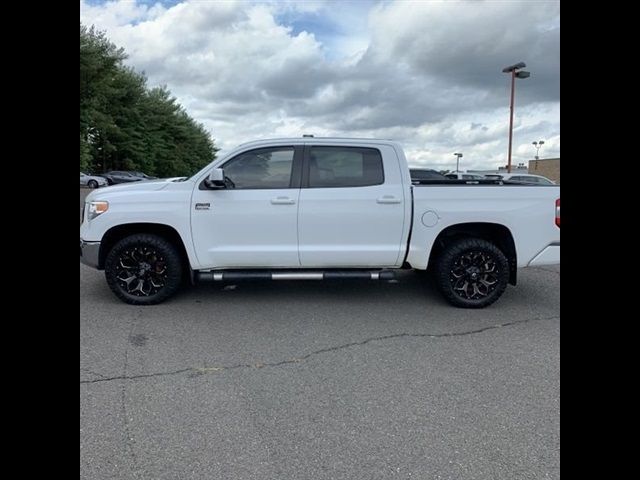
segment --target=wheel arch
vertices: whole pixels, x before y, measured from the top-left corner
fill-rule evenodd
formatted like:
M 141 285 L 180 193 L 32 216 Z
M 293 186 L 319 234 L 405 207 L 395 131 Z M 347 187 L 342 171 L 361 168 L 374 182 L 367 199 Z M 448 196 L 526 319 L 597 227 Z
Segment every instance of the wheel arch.
M 171 242 L 178 249 L 186 271 L 192 272 L 191 265 L 184 241 L 177 230 L 173 227 L 165 224 L 151 223 L 129 223 L 115 226 L 111 228 L 103 235 L 100 246 L 98 268 L 104 270 L 104 264 L 108 253 L 115 244 L 122 239 L 128 236 L 136 234 L 154 234 L 162 237 Z
M 469 223 L 462 223 L 449 226 L 444 229 L 439 233 L 434 242 L 429 257 L 428 266 L 432 266 L 435 260 L 448 244 L 453 240 L 461 238 L 480 238 L 489 241 L 497 246 L 505 255 L 509 262 L 509 283 L 516 286 L 517 278 L 517 253 L 513 235 L 509 228 L 501 224 L 484 222 L 471 222 Z

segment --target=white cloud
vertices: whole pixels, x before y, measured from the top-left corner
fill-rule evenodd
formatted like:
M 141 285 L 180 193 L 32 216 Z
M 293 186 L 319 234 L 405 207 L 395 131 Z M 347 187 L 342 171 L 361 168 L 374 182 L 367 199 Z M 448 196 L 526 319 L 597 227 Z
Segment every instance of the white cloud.
M 454 151 L 463 151 L 465 168 L 493 167 L 506 164 L 509 78 L 499 71 L 504 65 L 524 60 L 532 70 L 531 78 L 517 83 L 513 162 L 523 162 L 536 155 L 531 141 L 545 139 L 541 157 L 559 156 L 558 34 L 559 2 L 404 2 L 371 4 L 355 2 L 344 5 L 333 2 L 271 2 L 267 3 L 186 1 L 169 7 L 122 1 L 91 5 L 81 1 L 81 22 L 101 29 L 130 55 L 127 63 L 148 76 L 151 87 L 165 83 L 192 116 L 209 128 L 218 146 L 226 149 L 250 139 L 304 134 L 392 138 L 403 142 L 413 164 L 447 168 L 455 164 Z

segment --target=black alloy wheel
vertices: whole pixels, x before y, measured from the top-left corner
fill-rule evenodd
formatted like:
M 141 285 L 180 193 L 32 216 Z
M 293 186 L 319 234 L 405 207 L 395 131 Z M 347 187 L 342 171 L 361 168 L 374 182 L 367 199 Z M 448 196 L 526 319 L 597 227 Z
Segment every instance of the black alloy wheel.
M 475 238 L 462 238 L 451 242 L 441 254 L 437 261 L 436 268 L 436 276 L 438 285 L 445 298 L 451 303 L 456 306 L 468 308 L 480 308 L 485 307 L 496 301 L 502 295 L 508 283 L 509 275 L 509 263 L 503 252 L 495 245 L 487 240 Z
M 181 283 L 183 269 L 182 260 L 175 246 L 160 236 L 147 234 L 136 234 L 125 238 L 116 243 L 107 256 L 105 263 L 105 273 L 107 281 L 111 289 L 119 298 L 127 303 L 139 305 L 156 304 L 161 302 L 176 292 Z

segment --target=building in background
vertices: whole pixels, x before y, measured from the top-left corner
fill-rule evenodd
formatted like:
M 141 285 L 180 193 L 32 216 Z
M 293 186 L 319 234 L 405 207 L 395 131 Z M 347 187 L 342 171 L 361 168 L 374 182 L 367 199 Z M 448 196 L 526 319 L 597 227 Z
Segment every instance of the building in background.
M 543 176 L 553 180 L 556 184 L 560 184 L 560 158 L 547 158 L 549 159 L 529 160 L 528 173 Z

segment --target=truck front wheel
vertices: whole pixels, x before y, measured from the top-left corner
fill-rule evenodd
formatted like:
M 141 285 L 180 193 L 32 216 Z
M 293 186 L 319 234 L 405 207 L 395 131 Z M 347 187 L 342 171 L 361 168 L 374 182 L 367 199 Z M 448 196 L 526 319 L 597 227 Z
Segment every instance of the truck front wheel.
M 181 285 L 183 268 L 181 257 L 175 246 L 160 236 L 149 234 L 135 234 L 119 240 L 108 253 L 105 262 L 105 274 L 108 285 L 117 297 L 127 303 L 135 305 L 148 305 L 160 303 L 175 293 Z
M 480 308 L 488 306 L 497 300 L 503 293 L 506 288 L 509 277 L 509 266 L 507 258 L 501 250 L 491 242 L 476 238 L 464 238 L 453 241 L 445 247 L 436 261 L 435 275 L 438 286 L 444 296 L 452 305 L 465 308 Z

